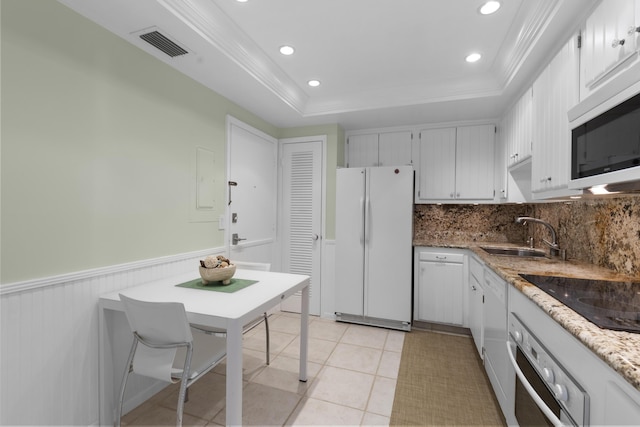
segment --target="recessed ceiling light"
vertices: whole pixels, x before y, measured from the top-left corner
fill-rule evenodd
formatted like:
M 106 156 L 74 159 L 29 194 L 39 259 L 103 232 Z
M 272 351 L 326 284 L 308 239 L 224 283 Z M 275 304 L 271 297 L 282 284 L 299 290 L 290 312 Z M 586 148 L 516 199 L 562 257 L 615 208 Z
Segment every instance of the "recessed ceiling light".
M 501 6 L 499 1 L 487 1 L 480 9 L 480 13 L 484 15 L 488 15 L 496 12 L 500 7 Z
M 465 59 L 467 62 L 472 63 L 476 62 L 481 59 L 481 54 L 477 53 L 470 53 Z
M 295 51 L 293 47 L 285 45 L 283 46 L 281 46 L 279 50 L 281 54 L 286 55 L 292 55 L 294 52 Z
M 241 3 L 249 1 L 247 0 L 237 0 L 237 2 L 241 2 Z
M 309 86 L 312 87 L 318 87 L 320 85 L 320 81 L 318 80 L 309 80 L 308 83 Z

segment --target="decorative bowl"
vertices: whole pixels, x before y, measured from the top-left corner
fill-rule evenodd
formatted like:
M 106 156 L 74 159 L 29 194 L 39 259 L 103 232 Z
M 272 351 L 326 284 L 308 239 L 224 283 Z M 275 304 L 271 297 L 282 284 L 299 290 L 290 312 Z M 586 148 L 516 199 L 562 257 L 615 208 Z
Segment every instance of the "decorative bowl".
M 203 284 L 207 284 L 211 282 L 215 282 L 220 281 L 224 285 L 230 284 L 231 279 L 235 273 L 236 269 L 236 265 L 232 264 L 226 267 L 212 268 L 207 268 L 200 266 L 199 269 Z

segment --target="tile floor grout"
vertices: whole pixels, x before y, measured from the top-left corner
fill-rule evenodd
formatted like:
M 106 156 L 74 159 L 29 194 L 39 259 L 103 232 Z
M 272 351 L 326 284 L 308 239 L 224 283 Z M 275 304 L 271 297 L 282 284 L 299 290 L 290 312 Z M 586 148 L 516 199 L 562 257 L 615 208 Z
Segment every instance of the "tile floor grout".
M 298 381 L 299 351 L 299 314 L 276 312 L 269 317 L 271 337 L 271 365 L 265 366 L 264 324 L 244 334 L 243 345 L 244 386 L 243 425 L 388 425 L 392 407 L 404 336 L 404 332 L 374 327 L 344 323 L 312 316 L 309 325 L 309 339 L 308 380 L 305 384 Z M 224 398 L 224 362 L 191 387 L 190 399 L 185 406 L 184 425 L 223 425 L 225 417 Z M 168 387 L 123 417 L 123 425 L 174 425 L 177 394 L 177 386 Z

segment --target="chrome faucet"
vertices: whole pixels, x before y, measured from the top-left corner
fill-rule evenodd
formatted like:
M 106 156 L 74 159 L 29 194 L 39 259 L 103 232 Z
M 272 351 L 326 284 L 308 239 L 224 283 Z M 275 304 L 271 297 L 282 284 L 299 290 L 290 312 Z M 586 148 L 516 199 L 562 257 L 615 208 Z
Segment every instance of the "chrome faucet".
M 543 225 L 549 229 L 551 236 L 551 242 L 545 239 L 541 240 L 550 247 L 550 256 L 556 256 L 560 255 L 560 248 L 557 242 L 557 234 L 555 230 L 552 225 L 547 222 L 540 219 L 535 218 L 531 217 L 517 217 L 515 221 L 516 223 L 526 225 L 527 222 L 538 223 Z

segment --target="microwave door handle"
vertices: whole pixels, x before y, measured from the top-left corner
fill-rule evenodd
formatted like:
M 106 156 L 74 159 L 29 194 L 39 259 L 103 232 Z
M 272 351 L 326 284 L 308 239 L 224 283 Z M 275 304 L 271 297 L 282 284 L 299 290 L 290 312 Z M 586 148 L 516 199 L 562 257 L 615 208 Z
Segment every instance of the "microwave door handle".
M 528 381 L 518 365 L 513 354 L 510 340 L 507 340 L 506 345 L 509 358 L 515 370 L 516 374 L 529 394 L 536 404 L 548 419 L 557 427 L 566 427 L 566 425 L 558 418 L 538 395 Z

